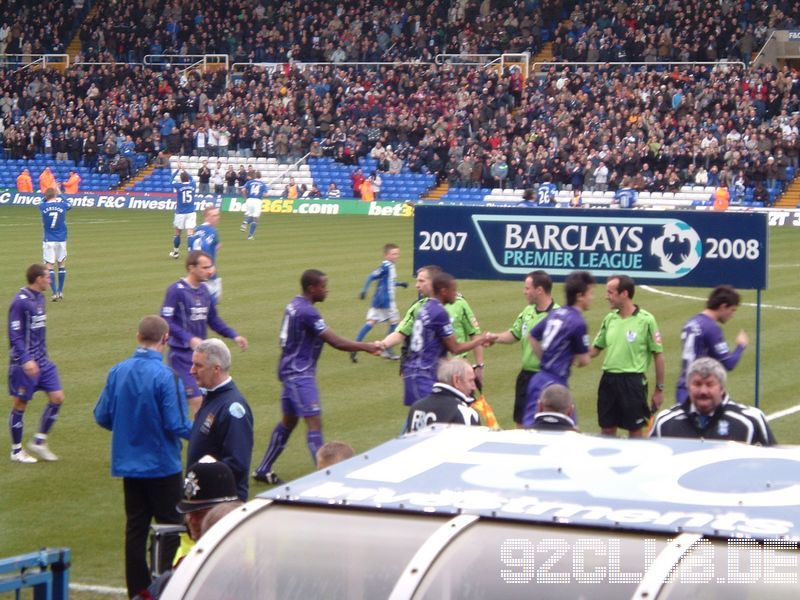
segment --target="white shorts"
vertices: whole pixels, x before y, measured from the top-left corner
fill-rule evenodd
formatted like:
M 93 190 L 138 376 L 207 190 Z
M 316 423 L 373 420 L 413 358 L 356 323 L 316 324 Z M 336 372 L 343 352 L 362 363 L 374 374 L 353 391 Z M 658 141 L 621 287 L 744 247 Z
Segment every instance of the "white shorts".
M 196 212 L 190 213 L 175 213 L 174 217 L 173 224 L 176 229 L 182 230 L 186 230 L 190 229 L 194 230 L 196 227 Z
M 380 323 L 388 321 L 394 324 L 399 323 L 399 311 L 395 308 L 387 308 L 387 309 L 371 307 L 367 312 L 366 321 L 373 321 L 376 323 Z
M 222 294 L 222 279 L 218 277 L 211 279 L 203 283 L 208 290 L 213 300 L 218 303 L 221 298 Z
M 245 205 L 244 215 L 248 217 L 259 218 L 262 212 L 263 200 L 256 198 L 247 198 Z
M 67 256 L 67 242 L 43 242 L 43 260 L 45 263 L 52 264 L 63 262 Z

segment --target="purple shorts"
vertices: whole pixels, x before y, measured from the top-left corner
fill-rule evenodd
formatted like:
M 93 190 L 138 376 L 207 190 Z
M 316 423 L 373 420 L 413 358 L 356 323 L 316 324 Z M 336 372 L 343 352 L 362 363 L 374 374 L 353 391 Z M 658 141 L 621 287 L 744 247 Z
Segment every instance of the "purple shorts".
M 538 371 L 531 379 L 528 385 L 525 408 L 522 423 L 523 427 L 528 428 L 532 427 L 538 408 L 538 404 L 539 398 L 544 390 L 551 385 L 556 384 L 566 385 L 566 381 L 560 378 L 543 371 Z
M 404 385 L 404 406 L 410 406 L 419 400 L 425 398 L 431 394 L 435 380 L 429 377 L 414 373 L 403 375 Z
M 283 381 L 283 388 L 281 398 L 281 406 L 284 415 L 299 417 L 307 417 L 321 415 L 321 410 L 320 399 L 318 387 L 315 379 L 311 377 L 304 377 L 302 378 L 296 378 Z
M 173 369 L 183 382 L 187 398 L 191 398 L 201 396 L 200 388 L 194 377 L 190 372 L 193 352 L 191 349 L 174 349 L 171 346 L 167 356 L 167 363 Z
M 56 365 L 48 360 L 39 363 L 40 372 L 38 377 L 34 379 L 28 376 L 24 371 L 21 365 L 10 365 L 8 377 L 9 393 L 11 397 L 16 398 L 24 402 L 28 402 L 36 391 L 52 392 L 61 390 L 62 389 Z

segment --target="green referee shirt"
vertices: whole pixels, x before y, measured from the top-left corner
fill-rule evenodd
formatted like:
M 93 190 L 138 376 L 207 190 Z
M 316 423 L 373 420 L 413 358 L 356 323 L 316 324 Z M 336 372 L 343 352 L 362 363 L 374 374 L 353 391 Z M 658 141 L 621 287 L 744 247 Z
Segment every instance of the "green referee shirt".
M 632 315 L 627 318 L 620 317 L 619 312 L 615 310 L 606 315 L 594 340 L 593 345 L 601 350 L 606 349 L 603 371 L 611 373 L 647 373 L 653 354 L 663 352 L 662 340 L 656 320 L 652 314 L 636 306 Z
M 451 322 L 457 342 L 462 343 L 466 342 L 474 335 L 478 335 L 482 333 L 478 322 L 471 308 L 468 303 L 461 294 L 458 294 L 455 301 L 451 304 L 443 305 L 450 318 Z M 462 353 L 459 357 L 466 357 L 468 353 Z
M 408 337 L 412 336 L 414 323 L 417 315 L 422 306 L 428 301 L 427 297 L 417 300 L 408 310 L 396 330 Z
M 540 360 L 533 351 L 528 336 L 532 328 L 539 322 L 545 319 L 552 310 L 559 308 L 558 304 L 552 301 L 548 307 L 542 311 L 539 311 L 534 304 L 526 306 L 513 323 L 509 330 L 515 338 L 522 341 L 522 370 L 537 372 L 540 367 Z

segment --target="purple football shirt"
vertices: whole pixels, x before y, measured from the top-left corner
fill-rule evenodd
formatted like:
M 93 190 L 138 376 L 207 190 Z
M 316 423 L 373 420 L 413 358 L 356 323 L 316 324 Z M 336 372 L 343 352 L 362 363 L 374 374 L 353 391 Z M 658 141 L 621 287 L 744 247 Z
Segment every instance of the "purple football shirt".
M 552 311 L 548 317 L 536 324 L 529 334 L 540 342 L 543 352 L 540 370 L 555 376 L 566 382 L 570 374 L 571 366 L 575 356 L 589 352 L 589 343 L 586 323 L 582 315 L 581 311 L 572 306 L 565 306 Z
M 316 365 L 324 344 L 321 334 L 328 328 L 323 318 L 310 301 L 302 295 L 298 295 L 286 306 L 280 332 L 280 343 L 282 351 L 278 367 L 278 376 L 281 381 L 294 377 L 314 377 L 316 373 Z
M 686 373 L 689 365 L 698 358 L 707 356 L 716 359 L 728 370 L 732 370 L 740 360 L 745 347 L 738 346 L 731 352 L 726 342 L 721 328 L 717 321 L 703 313 L 699 313 L 693 317 L 686 323 L 681 332 L 682 352 L 681 372 L 677 384 L 677 393 L 679 400 L 686 399 L 682 394 L 686 389 Z
M 10 305 L 8 315 L 8 331 L 10 347 L 9 356 L 12 365 L 21 365 L 31 360 L 40 362 L 48 360 L 46 345 L 46 324 L 45 301 L 43 294 L 24 286 L 15 296 Z
M 238 335 L 236 331 L 227 325 L 217 312 L 208 289 L 204 284 L 194 289 L 186 280 L 182 279 L 168 287 L 161 311 L 161 315 L 167 322 L 169 326 L 169 346 L 176 349 L 189 349 L 189 341 L 194 337 L 206 340 L 208 327 L 225 337 L 234 338 Z
M 407 356 L 403 364 L 403 374 L 415 373 L 425 375 L 435 381 L 438 361 L 447 354 L 447 350 L 442 340 L 447 337 L 455 334 L 448 314 L 439 300 L 432 298 L 422 306 L 417 315 L 409 341 Z

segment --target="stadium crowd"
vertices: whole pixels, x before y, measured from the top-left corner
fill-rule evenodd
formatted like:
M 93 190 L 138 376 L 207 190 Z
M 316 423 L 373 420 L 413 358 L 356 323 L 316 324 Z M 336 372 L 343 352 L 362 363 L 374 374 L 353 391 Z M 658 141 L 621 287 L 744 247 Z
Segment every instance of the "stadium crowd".
M 91 0 L 4 0 L 3 5 L 3 13 L 0 17 L 0 54 L 18 55 L 45 54 L 43 53 L 63 54 L 71 38 L 78 30 L 91 5 Z M 31 63 L 31 57 L 21 57 L 23 63 Z
M 458 187 L 530 187 L 546 180 L 568 189 L 676 190 L 686 184 L 779 190 L 798 168 L 798 75 L 788 67 L 743 69 L 740 65 L 636 68 L 624 65 L 552 66 L 541 75 L 527 78 L 513 65 L 502 72 L 457 64 L 435 65 L 428 63 L 437 52 L 536 51 L 547 27 L 566 13 L 570 19 L 557 27 L 554 48 L 559 58 L 592 59 L 590 49 L 630 47 L 600 59 L 646 60 L 647 47 L 657 40 L 655 60 L 744 58 L 741 37 L 751 32 L 760 42 L 769 26 L 796 17 L 797 8 L 780 2 L 744 7 L 723 2 L 711 11 L 700 11 L 698 3 L 663 2 L 659 13 L 641 3 L 468 1 L 398 4 L 349 1 L 332 8 L 315 4 L 189 3 L 142 0 L 111 4 L 82 25 L 85 59 L 139 61 L 144 54 L 224 52 L 234 60 L 279 61 L 274 67 L 249 67 L 229 80 L 224 70 L 201 73 L 172 66 L 159 69 L 138 65 L 76 65 L 65 72 L 0 71 L 0 119 L 5 157 L 18 158 L 44 153 L 126 173 L 118 158 L 141 152 L 153 158 L 159 153 L 274 157 L 280 162 L 327 155 L 346 165 L 370 154 L 384 172 L 428 172 Z M 414 65 L 353 66 L 341 61 L 405 60 L 423 61 Z M 710 37 L 728 52 L 712 56 L 693 47 Z M 330 61 L 322 66 L 286 61 Z M 756 26 L 742 29 L 743 18 L 754 20 Z
M 598 0 L 583 0 L 574 4 L 568 18 L 558 25 L 554 33 L 553 53 L 558 60 L 596 62 L 716 61 L 723 59 L 741 60 L 748 66 L 754 54 L 764 43 L 771 29 L 790 29 L 800 21 L 800 6 L 796 3 L 784 1 L 737 2 L 726 0 L 711 4 L 697 0 L 678 2 L 667 0 L 605 3 Z
M 515 2 L 511 0 L 438 0 L 403 3 L 374 0 L 345 0 L 334 5 L 322 1 L 256 2 L 252 0 L 171 2 L 160 0 L 137 0 L 133 2 L 116 3 L 87 21 L 81 29 L 81 38 L 87 59 L 138 62 L 147 54 L 179 54 L 183 55 L 228 54 L 234 62 L 287 62 L 292 59 L 310 62 L 343 62 L 430 61 L 439 53 L 466 53 L 537 52 L 543 41 L 543 31 L 554 27 L 562 13 L 562 0 Z

